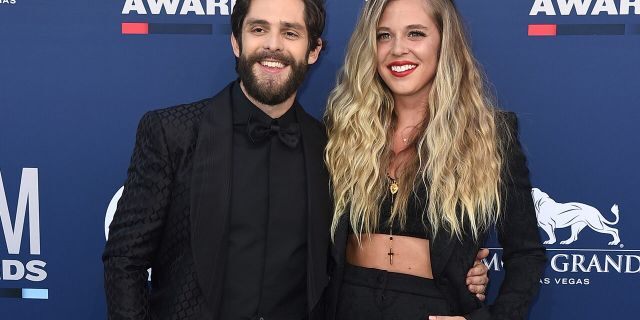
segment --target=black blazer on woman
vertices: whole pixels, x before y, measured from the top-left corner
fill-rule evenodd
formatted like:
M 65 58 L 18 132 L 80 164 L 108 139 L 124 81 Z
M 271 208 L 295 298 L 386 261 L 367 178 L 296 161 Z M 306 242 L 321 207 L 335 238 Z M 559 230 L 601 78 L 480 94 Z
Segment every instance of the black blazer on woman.
M 226 262 L 232 164 L 232 118 L 231 85 L 212 98 L 193 103 L 150 112 L 143 117 L 138 128 L 136 143 L 123 193 L 110 229 L 109 238 L 103 255 L 105 287 L 109 319 L 173 319 L 212 320 L 217 319 L 224 287 L 224 275 Z M 307 256 L 307 296 L 310 319 L 316 319 L 325 309 L 319 302 L 328 280 L 327 270 L 330 218 L 330 204 L 327 173 L 322 159 L 326 136 L 323 125 L 303 111 L 298 113 L 303 144 L 307 184 L 308 223 Z M 152 267 L 152 288 L 147 288 L 147 271 Z
M 482 241 L 476 242 L 469 236 L 460 241 L 443 230 L 439 231 L 437 238 L 430 241 L 431 262 L 435 282 L 446 297 L 451 307 L 451 315 L 456 315 L 475 320 L 494 319 L 517 320 L 526 318 L 533 298 L 539 289 L 539 280 L 546 262 L 545 249 L 541 243 L 538 231 L 535 211 L 531 195 L 531 187 L 526 160 L 517 137 L 517 119 L 514 113 L 504 113 L 505 122 L 510 128 L 513 138 L 506 151 L 506 169 L 503 177 L 504 185 L 502 194 L 504 214 L 497 226 L 499 240 L 503 248 L 503 258 L 505 274 L 497 299 L 492 305 L 484 305 L 466 287 L 466 274 L 473 264 L 477 253 L 486 236 L 482 235 Z M 327 293 L 328 299 L 328 320 L 335 318 L 342 279 L 349 223 L 347 214 L 343 215 L 336 231 L 332 252 L 334 263 L 331 269 L 332 278 Z

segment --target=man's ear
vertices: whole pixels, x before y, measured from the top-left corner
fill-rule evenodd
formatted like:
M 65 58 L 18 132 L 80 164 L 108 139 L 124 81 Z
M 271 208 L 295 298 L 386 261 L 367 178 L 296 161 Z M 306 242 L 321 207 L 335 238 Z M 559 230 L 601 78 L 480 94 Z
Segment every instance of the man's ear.
M 322 39 L 318 38 L 316 48 L 311 51 L 308 56 L 307 63 L 310 65 L 315 63 L 318 59 L 323 46 L 323 42 Z
M 232 32 L 231 37 L 231 43 L 235 57 L 238 58 L 240 57 L 240 52 L 241 52 L 239 44 L 236 38 Z

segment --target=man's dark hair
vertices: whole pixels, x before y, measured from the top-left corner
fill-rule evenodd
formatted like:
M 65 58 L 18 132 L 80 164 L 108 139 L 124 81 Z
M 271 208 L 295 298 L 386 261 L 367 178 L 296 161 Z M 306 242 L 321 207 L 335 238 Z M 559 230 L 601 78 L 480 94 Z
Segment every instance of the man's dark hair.
M 304 2 L 304 18 L 309 38 L 309 42 L 308 47 L 310 51 L 315 49 L 318 45 L 318 40 L 320 39 L 324 29 L 326 14 L 324 6 L 324 0 L 299 0 Z M 242 41 L 242 26 L 249 9 L 252 0 L 237 0 L 231 16 L 231 24 L 232 32 L 238 43 L 241 47 Z

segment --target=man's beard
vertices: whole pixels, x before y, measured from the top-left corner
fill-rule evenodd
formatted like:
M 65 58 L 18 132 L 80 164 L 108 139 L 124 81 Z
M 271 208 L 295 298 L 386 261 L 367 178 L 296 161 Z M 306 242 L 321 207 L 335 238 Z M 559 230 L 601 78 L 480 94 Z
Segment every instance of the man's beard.
M 295 93 L 304 79 L 308 67 L 305 61 L 298 62 L 282 53 L 265 52 L 249 56 L 241 54 L 238 60 L 238 74 L 248 94 L 260 103 L 267 105 L 277 105 L 285 101 Z M 279 61 L 292 69 L 283 83 L 278 83 L 276 77 L 269 79 L 259 79 L 253 71 L 253 68 L 256 64 L 265 59 Z

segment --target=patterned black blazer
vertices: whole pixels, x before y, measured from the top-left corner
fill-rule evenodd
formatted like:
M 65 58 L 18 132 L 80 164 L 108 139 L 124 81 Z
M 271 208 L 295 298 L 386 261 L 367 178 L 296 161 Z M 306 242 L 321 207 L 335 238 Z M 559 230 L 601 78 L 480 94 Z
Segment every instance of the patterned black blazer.
M 103 254 L 105 287 L 109 319 L 215 319 L 218 314 L 222 295 L 230 198 L 230 177 L 232 170 L 232 121 L 230 85 L 214 97 L 193 103 L 149 112 L 141 120 L 123 194 L 110 227 L 109 237 Z M 328 281 L 327 270 L 330 218 L 330 204 L 327 173 L 323 163 L 323 149 L 326 143 L 326 135 L 323 125 L 305 112 L 298 114 L 300 122 L 307 179 L 308 227 L 308 250 L 307 291 L 310 319 L 318 319 L 325 308 L 318 303 Z M 152 268 L 151 289 L 147 284 L 147 268 Z
M 546 260 L 545 249 L 542 245 L 538 231 L 535 211 L 531 194 L 531 185 L 525 157 L 518 139 L 517 128 L 517 119 L 514 113 L 502 113 L 501 118 L 509 129 L 499 131 L 508 132 L 513 136 L 510 145 L 506 148 L 502 207 L 505 212 L 497 227 L 499 240 L 504 249 L 503 256 L 505 275 L 497 298 L 492 305 L 485 305 L 476 298 L 475 294 L 468 291 L 466 284 L 466 274 L 473 264 L 477 253 L 483 241 L 475 242 L 470 236 L 460 241 L 443 230 L 439 232 L 437 238 L 430 241 L 431 264 L 435 282 L 445 295 L 451 308 L 451 315 L 463 316 L 467 319 L 479 320 L 492 319 L 517 320 L 526 318 L 533 298 L 537 294 L 539 287 L 539 280 L 544 268 Z M 344 214 L 338 226 L 332 251 L 333 261 L 331 269 L 332 278 L 327 292 L 328 300 L 328 319 L 334 319 L 337 306 L 345 260 L 346 245 L 349 223 L 347 214 Z

